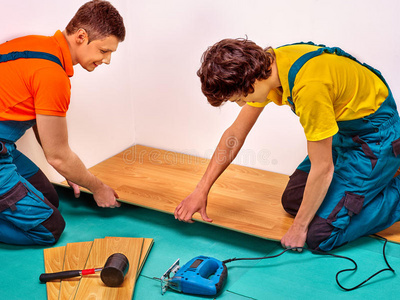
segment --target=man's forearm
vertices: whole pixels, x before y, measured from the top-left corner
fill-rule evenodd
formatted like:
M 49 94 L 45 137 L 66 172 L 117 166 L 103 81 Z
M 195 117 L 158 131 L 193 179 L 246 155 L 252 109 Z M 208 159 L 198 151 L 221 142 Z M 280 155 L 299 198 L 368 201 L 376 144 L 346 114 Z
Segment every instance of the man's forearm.
M 318 172 L 311 169 L 308 177 L 307 182 L 305 189 L 302 203 L 298 212 L 294 220 L 294 225 L 304 228 L 308 228 L 308 227 L 322 203 L 325 197 L 329 187 L 332 180 L 333 172 L 333 166 L 332 169 L 322 170 Z
M 205 173 L 197 186 L 198 188 L 202 190 L 206 193 L 208 193 L 214 183 L 235 158 L 240 150 L 244 142 L 244 139 L 238 139 L 228 128 L 224 133 L 213 155 Z
M 41 145 L 47 160 L 62 176 L 76 184 L 87 188 L 94 193 L 105 185 L 85 168 L 83 163 L 75 153 L 70 148 L 68 142 L 68 135 L 66 119 L 65 117 L 61 117 L 38 114 L 36 117 L 37 125 L 34 129 L 38 141 Z
M 83 163 L 77 155 L 73 151 L 69 151 L 61 157 L 55 158 L 48 158 L 48 161 L 53 168 L 59 173 L 67 179 L 77 184 L 78 185 L 86 188 L 93 192 L 102 185 L 102 182 L 91 173 L 87 169 Z

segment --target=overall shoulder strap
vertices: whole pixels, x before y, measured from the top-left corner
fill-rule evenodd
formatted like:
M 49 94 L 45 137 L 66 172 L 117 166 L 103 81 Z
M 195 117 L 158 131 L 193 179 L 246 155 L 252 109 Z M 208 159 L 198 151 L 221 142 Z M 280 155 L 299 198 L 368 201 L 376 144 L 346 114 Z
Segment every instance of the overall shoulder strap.
M 64 68 L 61 62 L 58 57 L 52 54 L 47 53 L 43 52 L 31 51 L 22 51 L 20 52 L 11 52 L 7 54 L 4 54 L 0 55 L 0 63 L 15 60 L 22 58 L 29 59 L 29 58 L 44 59 L 55 62 L 59 65 L 64 69 Z

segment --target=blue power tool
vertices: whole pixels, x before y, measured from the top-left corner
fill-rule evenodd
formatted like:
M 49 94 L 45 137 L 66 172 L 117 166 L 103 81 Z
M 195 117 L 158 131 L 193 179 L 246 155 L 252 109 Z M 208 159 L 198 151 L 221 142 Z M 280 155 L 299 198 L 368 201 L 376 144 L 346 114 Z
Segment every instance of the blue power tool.
M 205 256 L 197 256 L 189 261 L 183 266 L 179 268 L 179 259 L 167 270 L 161 278 L 161 291 L 163 295 L 168 288 L 170 288 L 181 293 L 189 294 L 211 296 L 217 295 L 222 289 L 227 278 L 227 269 L 224 263 L 214 258 Z

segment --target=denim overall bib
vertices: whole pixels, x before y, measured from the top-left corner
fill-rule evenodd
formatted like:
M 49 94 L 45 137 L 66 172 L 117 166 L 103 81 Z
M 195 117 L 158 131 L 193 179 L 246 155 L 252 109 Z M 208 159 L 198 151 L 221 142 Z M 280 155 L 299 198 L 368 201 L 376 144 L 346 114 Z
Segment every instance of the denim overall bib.
M 32 127 L 36 122 L 35 120 L 27 121 L 0 121 L 0 242 L 15 244 L 53 244 L 55 239 L 52 233 L 42 223 L 54 214 L 54 210 L 44 198 L 43 194 L 38 190 L 27 180 L 38 172 L 39 168 L 29 159 L 23 154 L 16 149 L 15 142 L 24 134 L 26 130 Z M 24 51 L 22 52 L 13 52 L 6 54 L 0 55 L 0 63 L 18 59 L 26 59 L 33 58 L 50 60 L 58 64 L 63 67 L 58 57 L 44 52 Z
M 400 120 L 392 94 L 386 82 L 379 71 L 365 64 L 361 64 L 376 74 L 388 87 L 389 95 L 375 113 L 360 119 L 338 122 L 339 132 L 333 136 L 332 145 L 334 172 L 332 181 L 324 200 L 309 227 L 307 243 L 310 248 L 327 251 L 363 236 L 379 232 L 400 220 L 400 178 L 393 176 L 400 165 Z M 342 56 L 358 61 L 353 57 L 339 48 L 330 48 L 323 46 L 317 50 L 307 53 L 298 59 L 292 66 L 289 72 L 289 80 L 290 96 L 287 100 L 295 113 L 295 103 L 292 98 L 292 91 L 296 75 L 306 62 L 314 57 L 325 53 Z M 309 173 L 311 164 L 308 156 L 296 169 Z

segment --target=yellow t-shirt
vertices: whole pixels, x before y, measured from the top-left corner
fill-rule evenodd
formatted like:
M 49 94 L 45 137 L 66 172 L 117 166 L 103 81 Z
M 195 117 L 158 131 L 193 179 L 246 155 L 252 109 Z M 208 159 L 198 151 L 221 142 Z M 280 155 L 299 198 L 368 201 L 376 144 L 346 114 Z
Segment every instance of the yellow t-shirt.
M 388 96 L 388 89 L 382 80 L 370 70 L 353 60 L 342 56 L 324 53 L 307 61 L 297 74 L 292 92 L 292 96 L 296 112 L 304 129 L 307 140 L 312 141 L 318 141 L 332 136 L 338 132 L 337 122 L 358 119 L 374 113 Z M 297 59 L 306 53 L 317 50 L 318 46 L 306 45 L 289 45 L 274 50 L 280 79 L 282 86 L 282 90 L 272 90 L 264 103 L 248 103 L 250 106 L 263 107 L 272 102 L 278 105 L 288 105 L 287 99 L 290 94 L 288 80 L 288 73 L 290 68 Z

